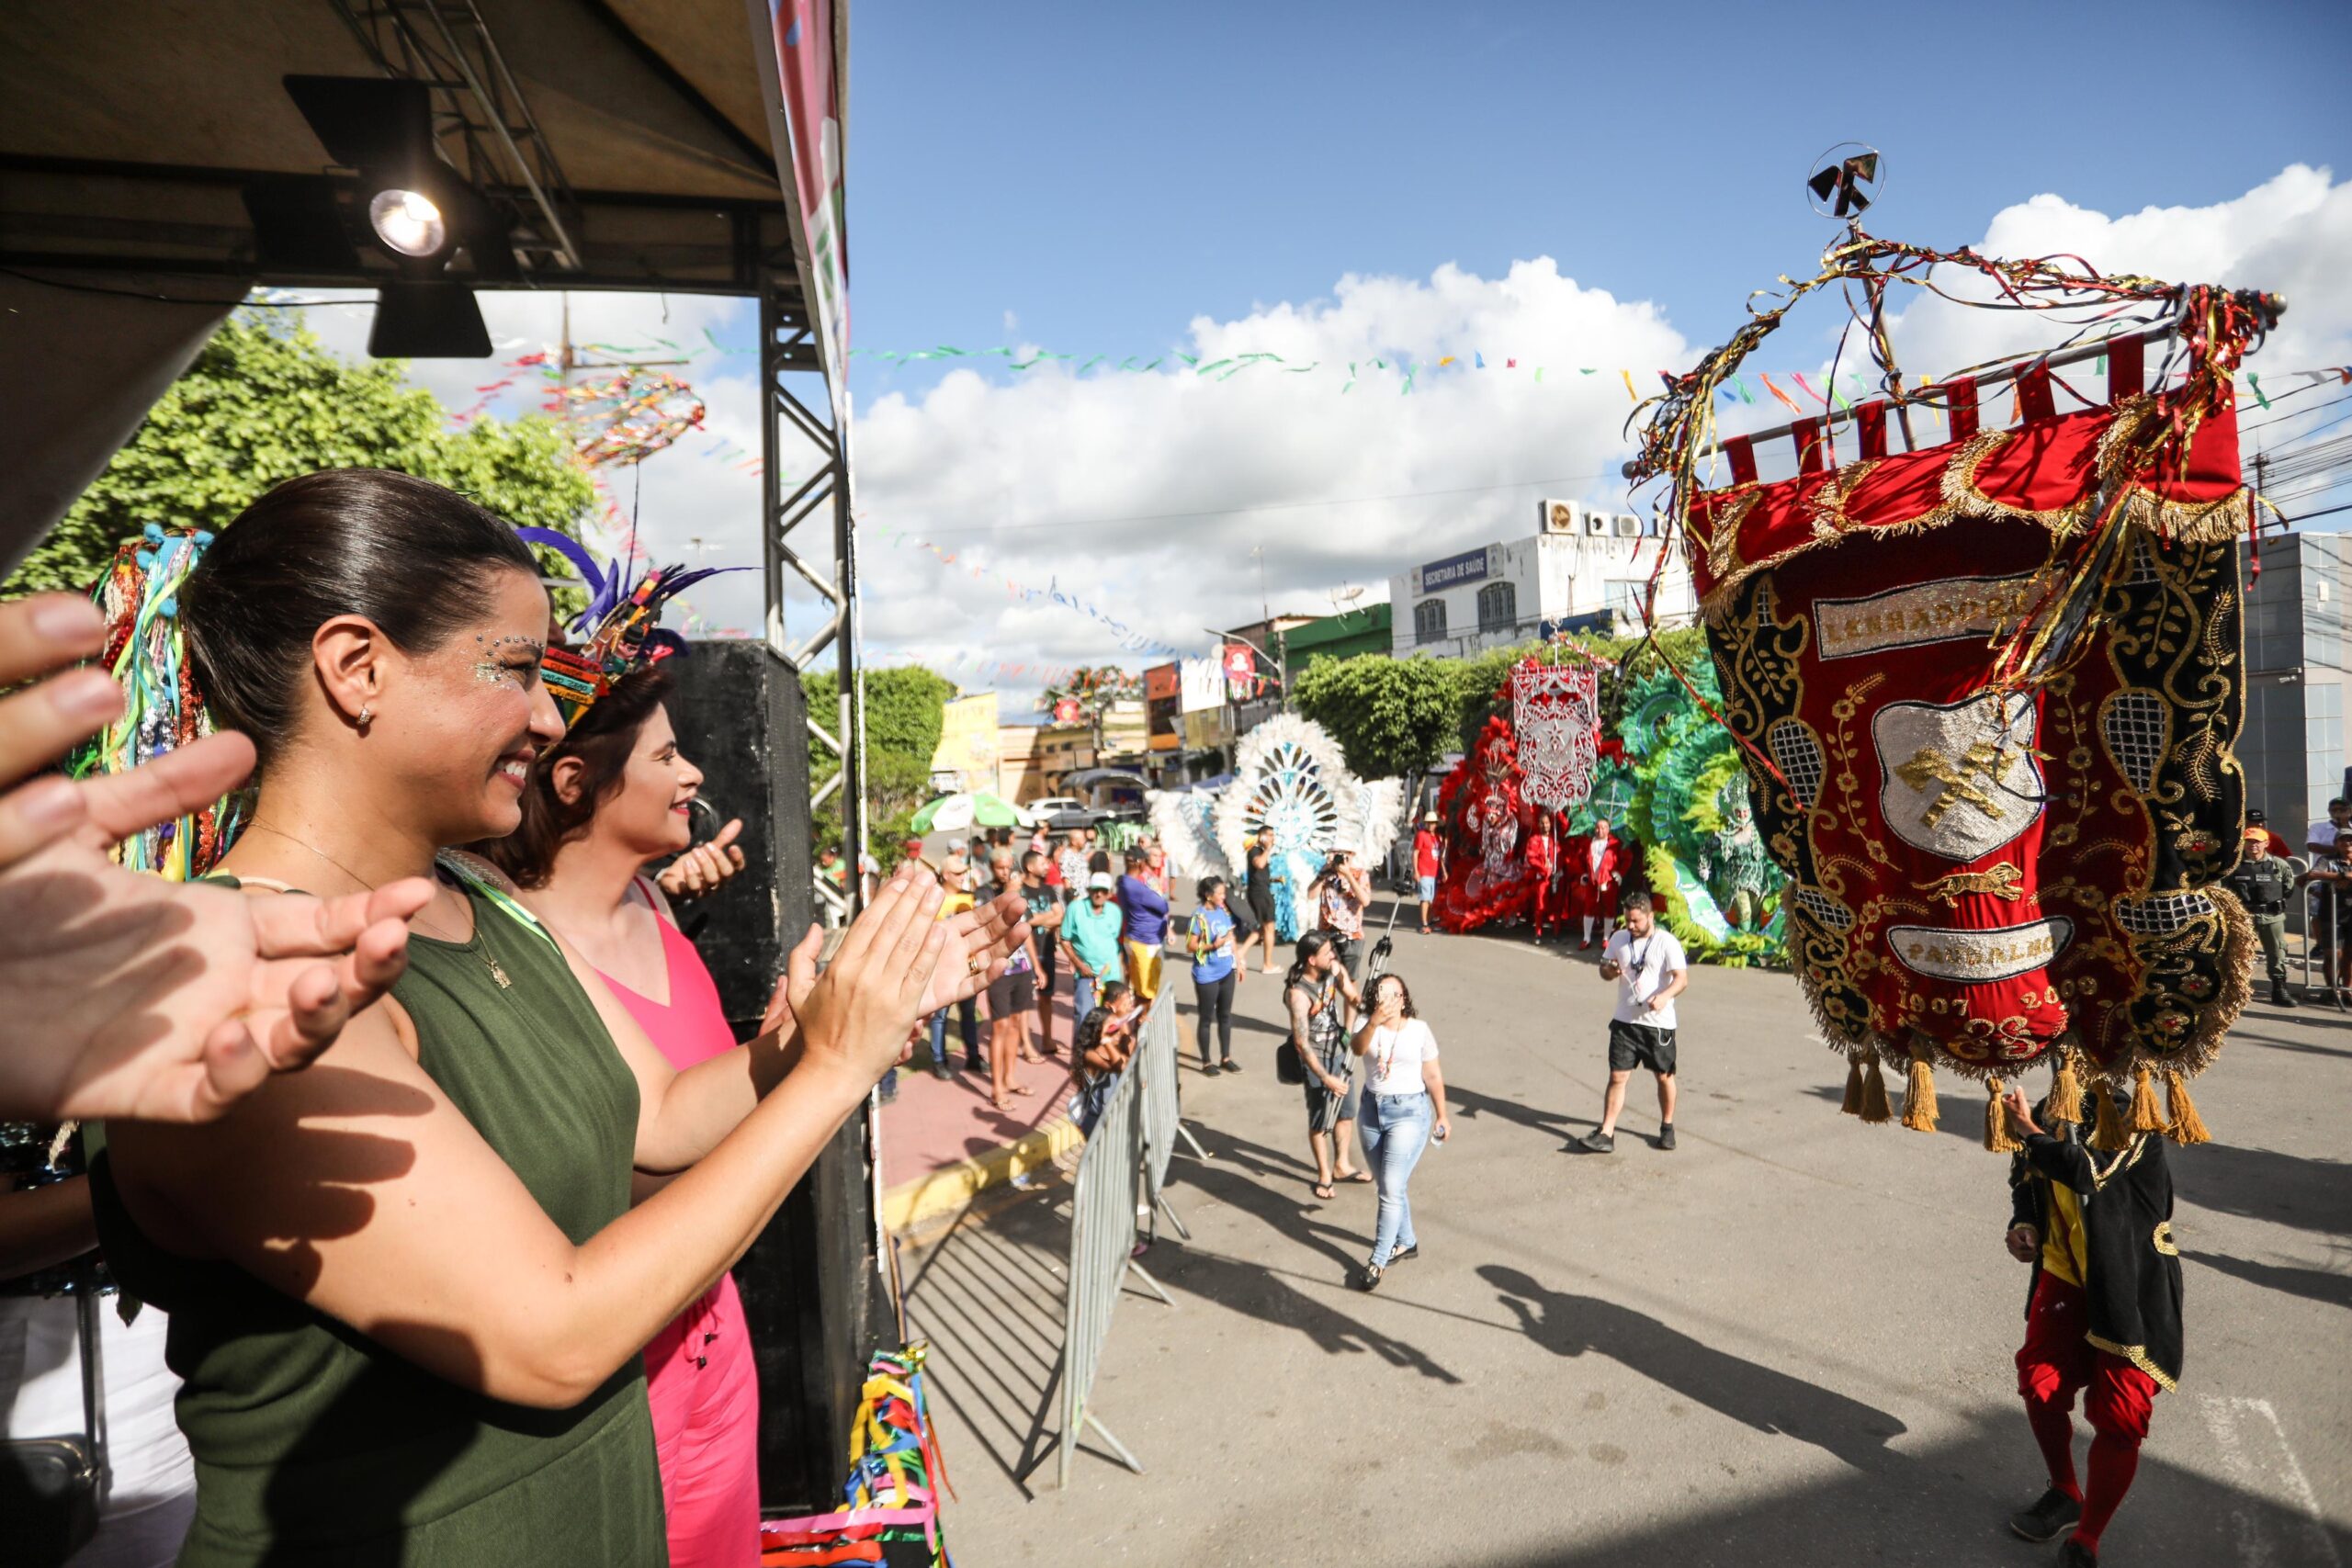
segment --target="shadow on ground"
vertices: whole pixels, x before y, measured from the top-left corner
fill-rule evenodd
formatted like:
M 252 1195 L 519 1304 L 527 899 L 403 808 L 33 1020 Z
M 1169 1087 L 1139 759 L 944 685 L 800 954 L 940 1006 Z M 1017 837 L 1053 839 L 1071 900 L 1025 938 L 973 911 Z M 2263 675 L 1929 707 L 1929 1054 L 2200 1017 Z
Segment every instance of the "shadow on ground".
M 1452 1561 L 1510 1568 L 1817 1568 L 1826 1563 L 1862 1562 L 1931 1565 L 2007 1560 L 2039 1565 L 2054 1561 L 2053 1547 L 2034 1548 L 2010 1535 L 2004 1521 L 2010 1511 L 2030 1501 L 2031 1445 L 2022 1424 L 1985 1417 L 1973 1423 L 1969 1438 L 1915 1454 L 1886 1454 L 1883 1467 L 1843 1472 L 1836 1481 L 1693 1509 L 1669 1522 L 1518 1556 L 1464 1551 Z M 2117 1564 L 2297 1563 L 2321 1568 L 2352 1560 L 2352 1537 L 2257 1494 L 2190 1472 L 2145 1455 L 2132 1491 L 2102 1544 L 2107 1560 Z M 2158 1419 L 2197 1420 L 2192 1408 L 2162 1409 Z M 2162 1509 L 2162 1529 L 2150 1529 L 2151 1503 Z

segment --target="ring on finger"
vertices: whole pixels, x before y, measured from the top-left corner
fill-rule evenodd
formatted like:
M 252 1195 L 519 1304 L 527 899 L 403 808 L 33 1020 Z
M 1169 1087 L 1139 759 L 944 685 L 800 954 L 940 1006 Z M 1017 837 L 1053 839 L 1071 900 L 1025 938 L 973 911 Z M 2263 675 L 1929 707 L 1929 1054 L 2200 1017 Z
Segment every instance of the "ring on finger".
M 982 956 L 975 955 L 967 958 L 967 974 L 976 976 L 981 974 L 987 966 L 987 961 Z

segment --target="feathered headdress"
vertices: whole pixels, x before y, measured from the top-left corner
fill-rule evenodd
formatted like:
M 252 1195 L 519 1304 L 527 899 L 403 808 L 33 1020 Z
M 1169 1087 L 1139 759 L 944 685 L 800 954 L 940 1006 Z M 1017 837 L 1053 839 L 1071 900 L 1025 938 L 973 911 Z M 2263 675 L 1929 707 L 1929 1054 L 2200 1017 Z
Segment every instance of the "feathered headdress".
M 590 594 L 589 605 L 566 624 L 575 644 L 548 648 L 542 664 L 542 678 L 569 729 L 626 674 L 686 650 L 684 640 L 658 626 L 662 604 L 704 578 L 741 568 L 685 569 L 675 565 L 650 570 L 631 583 L 623 560 L 600 569 L 592 554 L 576 540 L 552 530 L 526 526 L 515 531 L 526 542 L 557 550 L 577 568 Z
M 140 537 L 122 544 L 91 593 L 108 628 L 102 665 L 125 691 L 122 716 L 70 753 L 66 772 L 74 779 L 126 773 L 153 758 L 213 733 L 214 726 L 204 697 L 187 660 L 176 595 L 214 536 L 208 532 L 170 533 L 151 523 Z M 243 823 L 243 795 L 233 794 L 203 808 L 143 830 L 115 847 L 113 857 L 126 866 L 184 881 L 204 874 L 230 847 Z

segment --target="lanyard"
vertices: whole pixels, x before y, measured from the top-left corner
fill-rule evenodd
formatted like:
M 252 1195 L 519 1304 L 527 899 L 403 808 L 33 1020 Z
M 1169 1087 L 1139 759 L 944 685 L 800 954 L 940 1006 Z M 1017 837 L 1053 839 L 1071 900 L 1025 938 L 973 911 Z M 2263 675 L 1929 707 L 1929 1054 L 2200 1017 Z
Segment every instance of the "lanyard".
M 511 896 L 476 873 L 458 855 L 444 854 L 436 857 L 435 863 L 456 876 L 469 887 L 516 920 L 544 942 L 560 958 L 561 948 L 537 918 Z

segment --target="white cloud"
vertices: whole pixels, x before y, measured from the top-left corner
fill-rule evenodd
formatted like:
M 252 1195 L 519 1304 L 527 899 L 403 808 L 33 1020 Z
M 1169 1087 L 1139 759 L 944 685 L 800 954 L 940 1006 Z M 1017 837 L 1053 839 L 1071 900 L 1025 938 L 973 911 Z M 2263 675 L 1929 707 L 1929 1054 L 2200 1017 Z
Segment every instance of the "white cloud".
M 2352 355 L 2352 288 L 2344 260 L 2352 254 L 2352 184 L 2336 184 L 2328 170 L 2296 164 L 2239 197 L 2204 207 L 2152 208 L 2116 218 L 2074 205 L 2057 195 L 2041 194 L 1996 214 L 1977 250 L 2005 257 L 2073 254 L 2108 275 L 2133 273 L 2166 280 L 2208 283 L 2280 293 L 2290 303 L 2280 326 L 2249 366 L 2259 375 L 2341 363 Z M 2051 341 L 2050 323 L 2014 312 L 1980 310 L 1928 298 L 1904 310 L 1893 331 L 1897 352 L 1905 362 L 1933 370 L 1955 367 L 2001 353 L 2028 350 Z M 1982 299 L 1982 285 L 1964 291 Z
M 865 555 L 870 632 L 935 656 L 970 649 L 1005 659 L 1068 662 L 1117 657 L 1116 639 L 1082 615 L 1011 600 L 1003 579 L 1078 592 L 1165 644 L 1205 648 L 1204 627 L 1256 619 L 1261 605 L 1321 613 L 1340 583 L 1384 585 L 1403 564 L 1530 531 L 1539 496 L 1613 494 L 1629 400 L 1616 374 L 1579 377 L 1579 366 L 1674 366 L 1690 352 L 1656 308 L 1580 286 L 1541 258 L 1485 279 L 1448 265 L 1427 280 L 1347 276 L 1329 299 L 1261 307 L 1238 321 L 1195 320 L 1182 348 L 1204 364 L 1247 353 L 1281 355 L 1284 367 L 1320 366 L 1308 375 L 1261 363 L 1225 381 L 1178 369 L 1083 374 L 1050 362 L 1006 382 L 956 370 L 919 399 L 888 394 L 863 410 L 856 433 L 860 515 L 869 528 L 930 538 L 962 558 L 952 568 L 919 549 L 870 545 Z M 1420 371 L 1408 397 L 1395 367 L 1485 352 L 1487 370 Z
M 1261 305 L 1238 320 L 1195 319 L 1178 349 L 1205 362 L 1250 352 L 1321 368 L 1301 376 L 1262 364 L 1222 381 L 1178 370 L 1079 373 L 1060 360 L 1013 375 L 953 370 L 922 395 L 887 394 L 861 407 L 855 435 L 868 648 L 877 660 L 910 655 L 950 669 L 956 655 L 1034 665 L 1126 660 L 1115 635 L 1084 615 L 1010 596 L 1004 580 L 1060 588 L 1166 644 L 1204 646 L 1204 627 L 1255 619 L 1261 604 L 1317 614 L 1341 582 L 1371 586 L 1374 600 L 1402 567 L 1532 528 L 1538 496 L 1616 497 L 1628 400 L 1617 367 L 1684 368 L 1704 345 L 1686 342 L 1659 306 L 1578 285 L 1542 257 L 1489 278 L 1444 265 L 1426 280 L 1348 275 L 1325 299 Z M 2287 319 L 2252 367 L 2265 376 L 2352 360 L 2352 186 L 2299 164 L 2233 200 L 2109 217 L 2042 194 L 1996 214 L 1977 248 L 1996 256 L 2074 252 L 2102 269 L 2267 288 L 2290 297 Z M 702 453 L 719 437 L 758 451 L 757 383 L 749 357 L 703 357 L 685 372 L 707 400 L 712 436 L 689 439 L 643 466 L 644 534 L 655 556 L 690 558 L 698 535 L 708 561 L 758 561 L 756 478 Z M 574 296 L 574 340 L 629 344 L 742 339 L 749 301 L 686 297 L 633 295 Z M 1940 375 L 1996 353 L 2049 343 L 2050 322 L 1914 299 L 1893 326 L 1906 370 Z M 1751 363 L 1771 372 L 1807 360 L 1843 317 L 1834 298 L 1804 307 Z M 484 296 L 493 340 L 554 341 L 560 305 L 555 295 Z M 755 628 L 760 612 L 756 573 L 695 593 L 712 622 Z M 418 362 L 412 376 L 458 408 L 492 375 L 482 362 Z M 314 311 L 320 330 L 347 354 L 363 352 L 367 311 Z M 1396 366 L 1481 352 L 1489 368 L 1420 372 L 1412 396 L 1399 396 Z M 904 532 L 958 556 L 954 567 L 890 537 Z M 1738 414 L 1760 426 L 1783 415 L 1761 398 Z M 1758 282 L 1792 266 L 1790 257 L 1756 256 Z M 624 504 L 635 475 L 616 472 Z

